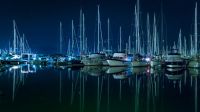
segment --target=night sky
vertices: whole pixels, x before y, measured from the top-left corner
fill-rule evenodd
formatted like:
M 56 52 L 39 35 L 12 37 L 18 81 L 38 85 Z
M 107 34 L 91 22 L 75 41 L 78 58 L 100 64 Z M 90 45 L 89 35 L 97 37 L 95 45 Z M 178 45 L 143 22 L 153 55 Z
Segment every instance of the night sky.
M 71 20 L 74 19 L 75 23 L 76 30 L 78 31 L 79 17 L 79 11 L 81 7 L 85 15 L 86 23 L 86 35 L 91 43 L 94 39 L 95 35 L 96 22 L 97 16 L 97 4 L 100 4 L 101 22 L 102 20 L 103 37 L 107 39 L 107 18 L 110 18 L 111 24 L 111 43 L 113 42 L 114 47 L 116 43 L 112 40 L 119 37 L 119 27 L 121 24 L 122 28 L 123 42 L 126 42 L 131 31 L 131 25 L 134 21 L 134 7 L 137 0 L 72 0 L 8 0 L 0 0 L 0 48 L 3 49 L 8 48 L 9 40 L 13 40 L 13 31 L 12 20 L 15 19 L 20 33 L 25 33 L 27 39 L 28 39 L 30 46 L 34 52 L 41 53 L 54 53 L 58 51 L 59 37 L 59 22 L 62 21 L 63 23 L 64 37 L 66 42 L 71 34 Z M 150 14 L 151 24 L 153 21 L 153 14 L 155 13 L 159 24 L 160 23 L 161 1 L 163 2 L 164 22 L 165 33 L 170 43 L 178 38 L 179 29 L 181 28 L 184 35 L 188 38 L 190 33 L 192 33 L 194 20 L 194 13 L 195 3 L 198 0 L 140 0 L 141 12 L 142 21 L 146 23 L 146 13 L 149 12 Z M 200 4 L 198 10 L 200 13 Z M 67 46 L 65 44 L 65 49 Z

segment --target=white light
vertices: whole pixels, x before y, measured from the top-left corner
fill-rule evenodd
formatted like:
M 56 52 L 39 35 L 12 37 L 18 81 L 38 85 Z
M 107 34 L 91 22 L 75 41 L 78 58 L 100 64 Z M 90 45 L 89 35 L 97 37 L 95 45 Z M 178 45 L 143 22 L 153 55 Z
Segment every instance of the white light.
M 14 66 L 10 68 L 9 71 L 15 70 L 20 68 L 20 66 Z
M 20 59 L 20 56 L 19 55 L 15 55 L 10 59 Z
M 10 67 L 15 70 L 15 69 L 19 69 L 21 67 L 19 66 L 12 66 L 14 67 Z
M 71 61 L 72 59 L 73 58 L 68 58 L 68 61 Z
M 148 57 L 144 59 L 148 62 L 149 62 L 152 60 Z

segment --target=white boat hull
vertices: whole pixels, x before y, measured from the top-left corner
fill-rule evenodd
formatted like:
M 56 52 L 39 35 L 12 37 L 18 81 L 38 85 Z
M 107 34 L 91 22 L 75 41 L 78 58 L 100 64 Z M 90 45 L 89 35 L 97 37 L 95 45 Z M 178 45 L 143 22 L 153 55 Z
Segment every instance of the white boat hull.
M 183 60 L 181 61 L 166 61 L 165 64 L 167 68 L 184 68 L 185 66 L 185 64 Z
M 128 62 L 126 61 L 118 60 L 108 59 L 107 62 L 109 66 L 114 66 L 118 67 L 123 66 L 128 66 Z
M 165 65 L 169 68 L 183 68 L 185 66 L 181 65 L 172 65 L 168 64 L 170 65 Z

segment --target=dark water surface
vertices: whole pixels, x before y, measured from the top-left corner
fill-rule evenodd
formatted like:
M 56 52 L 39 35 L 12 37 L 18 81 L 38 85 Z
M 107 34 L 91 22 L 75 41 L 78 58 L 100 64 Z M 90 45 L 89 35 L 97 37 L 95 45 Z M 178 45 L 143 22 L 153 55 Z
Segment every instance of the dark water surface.
M 4 71 L 0 72 L 0 112 L 200 112 L 198 108 L 199 104 L 199 99 L 198 95 L 200 94 L 199 81 L 200 70 L 196 69 L 189 69 L 177 72 L 165 72 L 166 70 L 161 69 L 139 68 L 128 68 L 118 67 L 114 68 L 104 67 L 85 67 L 81 68 L 51 67 L 47 67 L 28 65 L 18 66 L 9 67 Z

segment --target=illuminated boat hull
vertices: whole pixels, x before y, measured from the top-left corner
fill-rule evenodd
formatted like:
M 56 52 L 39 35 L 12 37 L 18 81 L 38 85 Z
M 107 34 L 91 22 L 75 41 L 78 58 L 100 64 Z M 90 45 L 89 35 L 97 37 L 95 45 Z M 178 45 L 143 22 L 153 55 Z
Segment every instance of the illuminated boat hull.
M 129 62 L 127 61 L 114 59 L 108 59 L 107 62 L 109 66 L 116 67 L 128 66 L 129 64 Z

